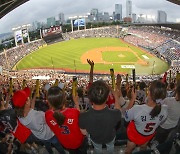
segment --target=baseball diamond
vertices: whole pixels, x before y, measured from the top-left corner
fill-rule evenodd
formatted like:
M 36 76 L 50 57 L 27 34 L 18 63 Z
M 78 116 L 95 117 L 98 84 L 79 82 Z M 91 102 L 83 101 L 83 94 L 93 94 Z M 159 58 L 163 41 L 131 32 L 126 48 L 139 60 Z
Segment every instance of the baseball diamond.
M 143 49 L 130 44 L 126 42 L 121 39 L 115 38 L 80 38 L 78 39 L 73 39 L 66 41 L 61 42 L 46 46 L 39 49 L 28 55 L 18 62 L 14 69 L 22 70 L 23 69 L 35 69 L 39 68 L 44 69 L 48 69 L 50 68 L 63 70 L 67 72 L 74 72 L 74 70 L 80 73 L 88 73 L 89 69 L 86 59 L 92 59 L 95 63 L 95 73 L 109 73 L 109 68 L 114 68 L 116 72 L 125 74 L 126 73 L 131 73 L 132 68 L 124 67 L 124 65 L 131 65 L 135 68 L 138 75 L 142 75 L 155 74 L 160 74 L 168 70 L 168 64 L 160 59 L 151 54 Z

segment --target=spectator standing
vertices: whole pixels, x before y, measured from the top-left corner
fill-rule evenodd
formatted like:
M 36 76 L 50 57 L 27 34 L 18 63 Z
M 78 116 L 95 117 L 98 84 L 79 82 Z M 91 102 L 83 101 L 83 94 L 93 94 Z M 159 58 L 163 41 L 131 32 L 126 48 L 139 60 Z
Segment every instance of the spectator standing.
M 53 153 L 51 145 L 52 143 L 58 152 L 65 154 L 65 152 L 61 145 L 54 134 L 50 129 L 45 120 L 45 113 L 41 111 L 38 111 L 34 110 L 35 102 L 35 97 L 34 95 L 34 99 L 31 104 L 29 97 L 31 92 L 29 88 L 25 88 L 24 90 L 20 90 L 15 92 L 13 96 L 13 103 L 15 107 L 15 110 L 17 114 L 19 121 L 24 125 L 31 130 L 34 135 L 38 140 L 43 142 L 46 147 L 47 150 L 50 154 Z
M 98 80 L 100 81 L 93 82 L 88 91 L 88 97 L 93 105 L 92 106 L 87 112 L 81 113 L 79 119 L 79 123 L 81 130 L 84 135 L 90 134 L 90 138 L 94 147 L 94 151 L 98 154 L 102 153 L 102 144 L 106 144 L 108 154 L 109 153 L 113 153 L 114 151 L 114 142 L 116 134 L 116 127 L 120 121 L 121 117 L 121 113 L 120 110 L 116 109 L 112 110 L 111 108 L 110 110 L 106 104 L 107 99 L 110 91 L 108 86 L 104 81 Z M 116 101 L 115 108 L 116 108 L 117 100 L 117 96 L 115 97 Z
M 58 87 L 51 87 L 48 91 L 48 102 L 50 106 L 50 110 L 49 110 L 45 113 L 46 121 L 48 125 L 55 134 L 62 145 L 68 150 L 70 154 L 86 154 L 87 152 L 87 147 L 86 140 L 84 136 L 81 132 L 79 126 L 79 115 L 80 113 L 78 109 L 79 109 L 79 105 L 78 100 L 74 98 L 74 101 L 77 108 L 66 108 L 65 106 L 66 100 L 65 93 Z
M 6 100 L 6 104 L 5 102 L 2 95 L 0 93 L 0 120 L 3 127 L 3 131 L 1 131 L 5 134 L 3 135 L 10 133 L 12 133 L 22 144 L 26 142 L 29 142 L 29 139 L 31 135 L 31 133 L 30 129 L 26 128 L 25 126 L 21 124 L 17 118 L 16 114 L 14 110 L 15 109 L 9 108 L 8 109 L 9 104 L 9 100 L 7 98 Z M 8 98 L 8 93 L 7 96 Z M 23 135 L 22 133 L 23 131 Z
M 166 121 L 161 125 L 160 126 L 158 129 L 156 136 L 156 140 L 161 144 L 161 143 L 165 142 L 170 132 L 176 128 L 178 124 L 178 122 L 180 118 L 180 83 L 179 83 L 176 88 L 175 93 L 175 97 L 169 97 L 165 98 L 164 103 L 165 104 L 168 106 L 168 115 Z
M 136 146 L 137 145 L 141 147 L 141 150 L 145 150 L 148 142 L 152 139 L 155 134 L 156 128 L 165 121 L 165 120 L 167 116 L 167 107 L 166 105 L 162 105 L 158 102 L 166 97 L 166 89 L 165 84 L 159 81 L 153 81 L 149 89 L 148 98 L 148 103 L 143 105 L 136 105 L 134 106 L 130 109 L 125 111 L 125 120 L 130 122 L 127 128 L 128 141 L 127 146 L 125 153 L 130 154 Z

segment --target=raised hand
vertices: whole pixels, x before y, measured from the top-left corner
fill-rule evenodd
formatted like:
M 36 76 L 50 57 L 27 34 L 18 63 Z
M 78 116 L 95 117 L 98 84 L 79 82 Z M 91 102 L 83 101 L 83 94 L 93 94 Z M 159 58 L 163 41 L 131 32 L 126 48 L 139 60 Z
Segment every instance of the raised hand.
M 77 95 L 75 96 L 71 96 L 73 97 L 73 101 L 74 101 L 76 109 L 78 109 L 80 112 L 79 101 L 79 96 Z
M 88 64 L 92 67 L 94 66 L 94 62 L 89 59 L 87 59 Z
M 131 93 L 131 99 L 136 100 L 137 91 L 136 91 L 135 87 L 133 87 Z
M 115 101 L 114 108 L 117 109 L 121 110 L 120 102 L 120 98 L 119 100 L 120 96 L 120 92 L 117 88 L 117 85 L 115 89 L 115 90 L 111 87 L 109 85 L 109 88 L 113 95 L 115 99 Z
M 72 96 L 73 98 L 74 103 L 77 104 L 79 103 L 79 98 L 77 94 L 76 96 Z
M 88 64 L 91 66 L 90 69 L 89 79 L 89 83 L 93 83 L 93 76 L 94 66 L 94 62 L 92 60 L 88 59 L 87 60 Z
M 117 77 L 116 82 L 117 86 L 121 86 L 120 85 L 122 81 L 122 79 L 120 74 L 118 74 Z

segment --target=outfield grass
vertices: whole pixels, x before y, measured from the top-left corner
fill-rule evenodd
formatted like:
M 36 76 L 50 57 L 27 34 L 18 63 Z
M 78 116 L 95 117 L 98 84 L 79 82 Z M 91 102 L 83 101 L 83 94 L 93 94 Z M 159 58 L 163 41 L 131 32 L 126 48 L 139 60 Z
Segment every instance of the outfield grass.
M 119 39 L 115 38 L 80 38 L 82 39 L 72 40 L 66 41 L 46 46 L 30 54 L 25 57 L 20 61 L 18 63 L 14 68 L 19 70 L 23 69 L 44 68 L 49 68 L 56 69 L 54 68 L 77 70 L 89 70 L 89 64 L 82 64 L 81 59 L 82 54 L 88 51 L 96 48 L 109 47 L 126 47 L 130 48 L 137 53 L 137 54 L 141 59 L 145 60 L 149 63 L 147 67 L 139 64 L 134 64 L 137 74 L 152 74 L 152 72 L 156 74 L 161 74 L 168 69 L 168 64 L 163 61 L 147 53 L 136 47 L 123 42 Z M 111 62 L 113 64 L 101 64 L 95 63 L 95 71 L 101 71 L 108 72 L 110 68 L 114 68 L 115 72 L 131 73 L 131 69 L 128 68 L 124 69 L 121 68 L 121 65 L 128 65 L 128 61 L 129 62 L 136 62 L 137 58 L 134 54 L 126 51 L 120 51 L 122 52 L 116 51 L 113 52 L 107 51 L 102 52 L 102 57 L 104 61 Z M 125 64 L 117 64 L 112 62 L 126 62 Z M 143 55 L 147 56 L 150 59 L 144 59 Z M 122 54 L 124 56 L 118 56 Z

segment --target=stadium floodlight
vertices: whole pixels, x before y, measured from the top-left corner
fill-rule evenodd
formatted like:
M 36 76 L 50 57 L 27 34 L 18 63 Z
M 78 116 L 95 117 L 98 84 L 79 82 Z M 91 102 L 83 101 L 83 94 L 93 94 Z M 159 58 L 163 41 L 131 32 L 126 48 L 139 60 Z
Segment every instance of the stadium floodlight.
M 71 28 L 73 33 L 73 26 L 74 22 L 73 24 L 73 19 L 77 19 L 77 23 L 78 29 L 79 31 L 79 26 L 81 26 L 81 24 L 79 24 L 80 20 L 78 19 L 83 18 L 84 18 L 84 29 L 86 29 L 86 23 L 85 18 L 89 17 L 88 16 L 81 15 L 70 17 L 69 18 L 71 21 Z M 82 21 L 82 20 L 81 19 L 81 21 Z
M 20 25 L 19 27 L 15 27 L 11 29 L 14 31 L 21 29 Z
M 20 27 L 24 28 L 29 27 L 32 25 L 30 24 L 25 24 Z
M 20 26 L 23 28 L 24 28 L 28 27 L 25 25 Z
M 74 17 L 69 17 L 70 20 L 71 18 L 71 29 L 73 33 L 73 21 Z
M 89 16 L 79 16 L 79 18 L 87 18 Z
M 24 42 L 23 37 L 26 35 L 23 35 L 26 33 L 27 38 L 28 36 L 28 42 L 30 43 L 29 33 L 28 32 L 28 28 L 32 25 L 28 24 L 26 24 L 16 27 L 12 28 L 13 33 L 14 31 L 14 36 L 16 47 L 17 45 L 17 43 L 20 39 L 23 45 Z M 25 33 L 23 31 L 25 30 Z

